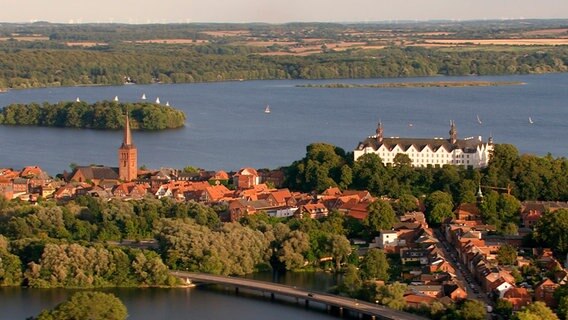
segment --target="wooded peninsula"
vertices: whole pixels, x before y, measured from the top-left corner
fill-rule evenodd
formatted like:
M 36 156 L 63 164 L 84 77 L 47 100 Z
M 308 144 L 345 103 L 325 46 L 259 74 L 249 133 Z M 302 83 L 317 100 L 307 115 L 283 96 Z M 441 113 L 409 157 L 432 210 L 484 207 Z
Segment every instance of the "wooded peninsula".
M 102 101 L 91 104 L 84 102 L 60 102 L 56 104 L 50 104 L 46 102 L 40 105 L 36 103 L 26 104 L 12 104 L 3 108 L 0 112 L 0 125 L 18 125 L 98 129 L 109 129 L 113 130 L 124 128 L 124 114 L 128 110 L 132 129 L 151 130 L 161 130 L 183 127 L 186 117 L 183 111 L 166 106 L 150 103 L 122 103 L 107 101 Z

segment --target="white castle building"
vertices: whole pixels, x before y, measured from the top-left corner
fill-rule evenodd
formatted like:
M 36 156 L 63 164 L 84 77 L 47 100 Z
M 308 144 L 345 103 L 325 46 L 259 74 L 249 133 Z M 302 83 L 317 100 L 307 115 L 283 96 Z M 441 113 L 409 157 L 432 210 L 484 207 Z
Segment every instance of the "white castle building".
M 476 168 L 487 167 L 493 147 L 493 142 L 491 136 L 485 144 L 481 136 L 462 139 L 457 139 L 457 130 L 454 122 L 450 121 L 449 139 L 437 138 L 428 139 L 422 138 L 405 138 L 393 137 L 387 138 L 383 137 L 383 126 L 380 121 L 376 130 L 376 135 L 369 137 L 358 145 L 354 152 L 354 157 L 355 161 L 363 155 L 371 153 L 377 154 L 382 160 L 384 165 L 392 165 L 395 157 L 398 153 L 407 155 L 412 162 L 412 166 L 417 167 L 425 167 L 427 166 L 440 167 L 444 165 L 453 165 Z

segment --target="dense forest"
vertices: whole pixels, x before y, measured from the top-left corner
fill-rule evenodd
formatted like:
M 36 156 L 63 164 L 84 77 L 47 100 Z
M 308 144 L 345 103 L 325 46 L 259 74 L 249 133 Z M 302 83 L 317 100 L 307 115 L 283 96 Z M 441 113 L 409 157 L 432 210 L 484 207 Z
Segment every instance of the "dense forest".
M 124 113 L 129 112 L 131 128 L 147 130 L 159 130 L 182 127 L 185 121 L 185 115 L 182 111 L 169 107 L 151 103 L 122 103 L 107 101 L 102 101 L 91 104 L 84 102 L 62 102 L 55 104 L 44 103 L 40 105 L 35 103 L 27 104 L 14 104 L 4 107 L 0 112 L 0 124 L 9 125 L 21 125 L 101 129 L 116 129 L 123 128 L 125 120 Z
M 397 48 L 393 47 L 377 50 L 357 50 L 342 52 L 331 52 L 306 56 L 267 56 L 250 53 L 248 47 L 205 45 L 174 50 L 165 48 L 130 49 L 101 51 L 89 50 L 0 50 L 0 88 L 25 88 L 55 86 L 94 85 L 121 85 L 127 77 L 140 84 L 157 82 L 164 83 L 180 83 L 245 79 L 307 79 L 408 77 L 412 76 L 521 74 L 568 71 L 568 48 L 561 47 L 537 50 L 529 48 L 516 51 L 499 50 L 465 51 L 427 49 L 418 47 Z
M 157 83 L 181 83 L 215 81 L 266 79 L 300 79 L 367 78 L 447 75 L 475 75 L 520 74 L 568 71 L 568 48 L 553 41 L 543 45 L 476 45 L 469 42 L 441 47 L 430 40 L 507 39 L 528 39 L 539 38 L 561 40 L 568 32 L 561 32 L 568 24 L 568 20 L 514 20 L 510 21 L 433 22 L 413 23 L 409 22 L 356 24 L 320 23 L 258 24 L 180 24 L 158 25 L 92 24 L 54 24 L 43 22 L 31 24 L 0 24 L 0 89 L 86 85 L 119 85 L 129 81 L 140 84 Z M 308 53 L 295 51 L 311 47 Z

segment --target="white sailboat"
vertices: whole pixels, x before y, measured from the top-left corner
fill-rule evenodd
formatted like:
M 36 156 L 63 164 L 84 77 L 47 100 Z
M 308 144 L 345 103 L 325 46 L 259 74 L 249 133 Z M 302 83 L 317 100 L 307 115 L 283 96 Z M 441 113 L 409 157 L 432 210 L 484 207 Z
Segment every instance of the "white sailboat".
M 76 102 L 81 102 L 79 97 L 77 97 L 76 100 Z
M 141 97 L 141 100 L 146 100 L 146 96 L 144 93 Z
M 119 101 L 118 96 L 115 96 L 114 98 L 114 102 L 118 102 Z
M 271 113 L 270 107 L 271 106 L 267 105 L 264 111 L 264 113 Z
M 165 105 L 169 107 L 170 105 L 168 100 Z
M 159 97 L 157 97 L 155 102 L 156 104 L 160 104 L 160 100 Z
M 528 120 L 529 124 L 533 124 L 534 123 L 531 117 L 529 115 Z
M 479 125 L 482 125 L 482 122 L 478 114 L 477 117 L 477 121 Z

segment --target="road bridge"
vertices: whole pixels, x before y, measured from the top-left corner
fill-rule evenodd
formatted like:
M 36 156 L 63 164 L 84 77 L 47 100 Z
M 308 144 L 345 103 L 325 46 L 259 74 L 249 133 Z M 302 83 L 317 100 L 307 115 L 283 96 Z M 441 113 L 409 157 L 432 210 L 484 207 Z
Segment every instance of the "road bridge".
M 373 319 L 402 320 L 426 320 L 426 318 L 416 315 L 388 308 L 380 305 L 357 300 L 351 298 L 317 292 L 300 288 L 268 282 L 241 278 L 180 271 L 170 271 L 170 274 L 187 282 L 198 283 L 206 283 L 217 284 L 234 287 L 237 293 L 240 288 L 269 293 L 272 300 L 277 296 L 285 296 L 303 300 L 306 306 L 311 302 L 315 302 L 323 304 L 329 307 L 336 307 L 339 311 L 341 317 L 345 309 L 357 313 L 361 316 L 365 315 Z

